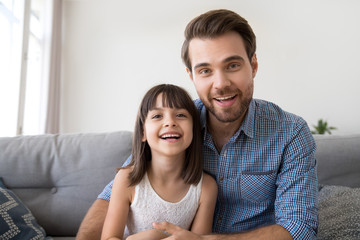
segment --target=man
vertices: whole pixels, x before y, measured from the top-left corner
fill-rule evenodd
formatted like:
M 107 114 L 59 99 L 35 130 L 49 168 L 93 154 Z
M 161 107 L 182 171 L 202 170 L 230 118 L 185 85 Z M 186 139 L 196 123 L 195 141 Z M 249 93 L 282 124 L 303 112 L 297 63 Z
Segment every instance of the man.
M 318 225 L 317 212 L 317 183 L 315 153 L 315 143 L 305 121 L 299 117 L 284 111 L 274 104 L 261 100 L 253 99 L 253 83 L 258 67 L 255 36 L 247 21 L 234 12 L 226 10 L 214 10 L 200 15 L 189 23 L 185 31 L 185 39 L 182 50 L 182 57 L 190 77 L 194 84 L 200 98 L 195 103 L 201 115 L 203 139 L 204 169 L 214 177 L 218 183 L 219 193 L 215 213 L 213 229 L 215 235 L 199 236 L 166 222 L 153 224 L 156 229 L 168 231 L 172 235 L 169 239 L 315 239 Z M 79 230 L 78 239 L 89 230 L 90 236 L 99 236 L 109 202 L 98 198 L 86 216 Z M 107 200 L 111 191 L 111 185 L 99 196 Z

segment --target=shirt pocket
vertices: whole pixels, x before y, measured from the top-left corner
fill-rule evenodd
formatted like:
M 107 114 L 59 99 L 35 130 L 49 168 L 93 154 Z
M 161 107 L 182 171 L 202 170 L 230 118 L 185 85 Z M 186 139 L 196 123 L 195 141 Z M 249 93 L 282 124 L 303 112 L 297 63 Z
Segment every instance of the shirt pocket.
M 240 184 L 241 188 L 241 195 L 244 200 L 247 200 L 252 202 L 256 202 L 273 201 L 276 195 L 276 186 L 275 184 L 276 180 L 276 176 L 277 176 L 275 171 L 269 171 L 267 172 L 256 172 L 258 173 L 250 172 L 243 172 L 241 176 Z

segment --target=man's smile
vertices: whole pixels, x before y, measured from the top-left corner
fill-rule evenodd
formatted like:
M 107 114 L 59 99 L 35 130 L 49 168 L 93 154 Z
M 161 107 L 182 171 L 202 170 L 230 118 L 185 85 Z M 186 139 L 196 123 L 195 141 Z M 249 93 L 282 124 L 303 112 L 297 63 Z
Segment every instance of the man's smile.
M 213 98 L 216 100 L 220 102 L 228 101 L 235 98 L 236 96 L 237 95 L 233 95 L 231 96 L 221 97 Z

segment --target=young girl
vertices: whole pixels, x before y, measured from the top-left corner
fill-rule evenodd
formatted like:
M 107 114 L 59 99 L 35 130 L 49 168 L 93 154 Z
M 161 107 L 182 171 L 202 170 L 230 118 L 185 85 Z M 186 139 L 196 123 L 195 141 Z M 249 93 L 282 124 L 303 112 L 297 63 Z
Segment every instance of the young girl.
M 165 221 L 173 223 L 198 234 L 211 233 L 213 217 L 217 194 L 217 186 L 215 180 L 203 172 L 201 137 L 199 117 L 193 102 L 187 92 L 178 86 L 163 84 L 151 88 L 145 95 L 141 103 L 136 122 L 133 140 L 132 158 L 129 166 L 120 169 L 115 178 L 109 206 L 102 233 L 102 239 L 160 239 L 168 237 L 168 235 L 153 228 L 151 223 Z

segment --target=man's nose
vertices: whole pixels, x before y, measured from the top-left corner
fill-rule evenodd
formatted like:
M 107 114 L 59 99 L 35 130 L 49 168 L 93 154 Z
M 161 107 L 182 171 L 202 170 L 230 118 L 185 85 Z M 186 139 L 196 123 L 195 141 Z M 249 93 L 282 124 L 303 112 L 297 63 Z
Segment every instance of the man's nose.
M 222 89 L 231 85 L 231 81 L 228 78 L 227 74 L 222 71 L 217 71 L 215 75 L 214 73 L 213 87 L 217 89 Z

